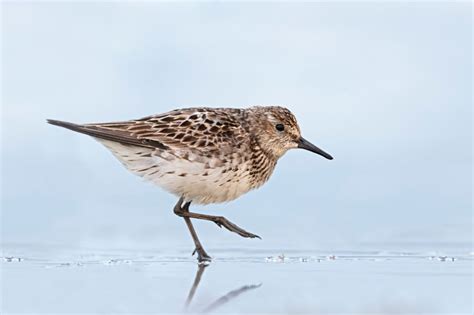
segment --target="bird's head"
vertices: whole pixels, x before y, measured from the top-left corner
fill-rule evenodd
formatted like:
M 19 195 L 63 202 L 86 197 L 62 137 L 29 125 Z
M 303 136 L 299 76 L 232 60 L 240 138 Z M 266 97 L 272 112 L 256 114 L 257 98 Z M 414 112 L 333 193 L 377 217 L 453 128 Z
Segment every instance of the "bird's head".
M 277 106 L 258 106 L 247 109 L 251 112 L 250 116 L 250 127 L 254 132 L 260 147 L 268 153 L 273 155 L 275 158 L 279 158 L 285 154 L 289 149 L 299 148 L 311 151 L 332 161 L 333 157 L 309 142 L 302 137 L 296 118 L 288 109 Z

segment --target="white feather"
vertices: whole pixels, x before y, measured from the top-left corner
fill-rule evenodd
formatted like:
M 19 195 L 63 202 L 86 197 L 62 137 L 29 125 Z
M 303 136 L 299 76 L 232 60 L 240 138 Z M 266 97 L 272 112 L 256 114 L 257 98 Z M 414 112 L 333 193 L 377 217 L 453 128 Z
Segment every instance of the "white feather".
M 169 152 L 134 146 L 126 145 L 111 141 L 100 139 L 96 139 L 107 147 L 124 166 L 133 173 L 144 178 L 169 192 L 174 194 L 179 197 L 183 197 L 188 201 L 200 204 L 219 203 L 233 200 L 252 189 L 251 186 L 246 165 L 239 165 L 239 171 L 233 172 L 223 172 L 229 166 L 215 166 L 219 164 L 210 162 L 206 168 L 206 163 L 196 161 L 199 157 L 191 155 L 186 159 L 180 158 L 178 154 L 174 155 Z

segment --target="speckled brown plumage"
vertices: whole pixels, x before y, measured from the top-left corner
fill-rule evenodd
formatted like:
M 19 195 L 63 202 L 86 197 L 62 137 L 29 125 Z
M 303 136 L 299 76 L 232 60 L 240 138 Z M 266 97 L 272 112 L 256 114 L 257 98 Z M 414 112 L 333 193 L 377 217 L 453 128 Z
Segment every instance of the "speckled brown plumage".
M 188 108 L 128 121 L 119 122 L 86 124 L 82 125 L 53 120 L 47 122 L 92 136 L 102 143 L 132 172 L 152 182 L 178 196 L 180 200 L 175 208 L 177 214 L 184 217 L 193 236 L 199 260 L 207 260 L 208 256 L 203 250 L 191 225 L 190 218 L 210 220 L 244 237 L 258 237 L 256 235 L 245 231 L 222 217 L 215 217 L 192 213 L 186 210 L 191 202 L 203 204 L 226 202 L 237 198 L 248 191 L 259 187 L 269 179 L 280 157 L 291 148 L 304 148 L 332 159 L 328 154 L 303 139 L 295 117 L 288 109 L 276 106 L 263 107 L 259 106 L 246 109 L 222 108 Z

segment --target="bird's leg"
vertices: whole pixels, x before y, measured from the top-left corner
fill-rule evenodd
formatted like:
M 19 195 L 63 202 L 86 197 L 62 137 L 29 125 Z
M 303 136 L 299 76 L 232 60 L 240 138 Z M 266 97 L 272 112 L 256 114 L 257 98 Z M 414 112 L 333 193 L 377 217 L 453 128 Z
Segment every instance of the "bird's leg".
M 185 218 L 191 218 L 211 221 L 215 223 L 220 227 L 223 227 L 230 231 L 238 234 L 243 237 L 248 238 L 257 238 L 262 239 L 258 235 L 248 232 L 231 222 L 224 217 L 220 216 L 215 216 L 202 214 L 191 212 L 189 212 L 189 209 L 187 209 L 181 213 L 174 213 Z M 189 208 L 189 204 L 185 204 L 184 207 L 188 206 Z
M 181 197 L 177 203 L 174 208 L 174 213 L 184 219 L 187 226 L 190 232 L 192 237 L 195 244 L 195 249 L 193 253 L 198 253 L 198 260 L 201 264 L 201 262 L 211 261 L 211 257 L 207 254 L 199 240 L 199 239 L 190 219 L 185 213 L 189 213 L 189 206 L 191 202 L 187 202 L 183 206 L 184 198 Z

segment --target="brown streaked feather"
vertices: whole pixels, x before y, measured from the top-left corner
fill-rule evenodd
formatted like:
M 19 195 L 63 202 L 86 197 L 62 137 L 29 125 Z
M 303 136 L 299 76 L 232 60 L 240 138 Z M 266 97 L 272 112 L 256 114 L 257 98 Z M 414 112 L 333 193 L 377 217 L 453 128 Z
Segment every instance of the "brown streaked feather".
M 202 156 L 215 152 L 220 152 L 223 156 L 233 152 L 249 139 L 235 136 L 246 132 L 239 119 L 243 112 L 239 109 L 197 108 L 187 108 L 134 120 L 117 122 L 84 124 L 84 125 L 55 120 L 48 120 L 48 123 L 59 126 L 94 137 L 129 145 L 166 150 L 170 149 L 175 150 L 192 151 Z
M 258 188 L 269 179 L 279 158 L 290 149 L 297 147 L 301 136 L 296 120 L 289 110 L 276 106 L 265 107 L 258 106 L 245 109 L 221 108 L 193 108 L 181 109 L 133 120 L 106 123 L 76 124 L 49 119 L 49 123 L 92 136 L 108 148 L 127 169 L 178 196 L 184 197 L 193 202 L 203 204 L 222 202 L 233 200 L 252 189 Z M 278 132 L 275 124 L 284 124 L 286 132 Z
M 123 122 L 101 123 L 78 125 L 72 124 L 73 128 L 61 126 L 97 137 L 122 143 L 149 147 L 168 148 L 176 150 L 189 150 L 208 154 L 213 151 L 218 151 L 225 154 L 232 152 L 248 139 L 233 136 L 245 132 L 241 122 L 237 121 L 242 110 L 236 109 L 231 112 L 227 109 L 201 108 L 187 108 L 166 113 Z
M 132 136 L 130 132 L 122 131 L 114 131 L 93 126 L 85 125 L 81 125 L 63 121 L 55 120 L 48 119 L 47 122 L 54 125 L 62 127 L 81 133 L 98 138 L 106 140 L 118 142 L 124 144 L 132 145 L 141 147 L 154 148 L 167 149 L 169 148 L 158 141 L 147 139 L 139 139 L 133 136 Z

